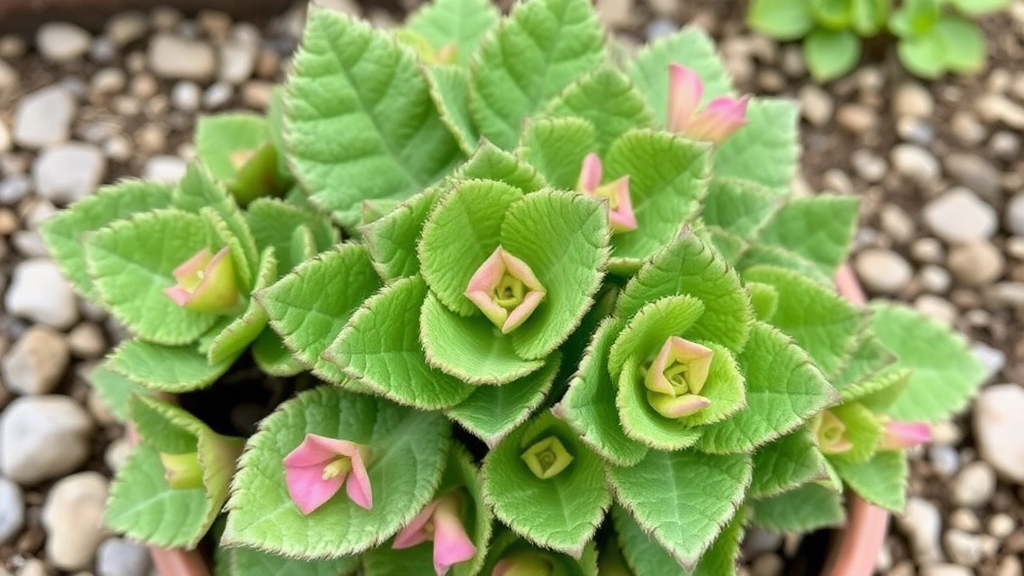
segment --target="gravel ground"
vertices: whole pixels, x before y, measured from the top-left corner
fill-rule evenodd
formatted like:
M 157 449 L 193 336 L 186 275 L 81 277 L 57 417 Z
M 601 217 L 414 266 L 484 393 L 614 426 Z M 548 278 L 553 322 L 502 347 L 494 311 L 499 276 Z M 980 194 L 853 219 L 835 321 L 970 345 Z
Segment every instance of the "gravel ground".
M 904 74 L 886 49 L 871 53 L 856 74 L 821 87 L 808 79 L 798 47 L 778 44 L 750 34 L 743 26 L 742 0 L 596 0 L 604 20 L 632 44 L 673 32 L 680 22 L 694 21 L 714 35 L 741 90 L 791 97 L 803 103 L 803 174 L 795 187 L 804 192 L 827 189 L 863 196 L 864 208 L 853 265 L 871 296 L 901 300 L 965 333 L 992 375 L 971 411 L 936 429 L 936 444 L 914 456 L 907 514 L 895 520 L 877 572 L 894 576 L 1020 576 L 1024 540 L 1024 338 L 1024 160 L 1024 0 L 1016 0 L 1011 13 L 985 20 L 991 58 L 982 74 L 924 83 Z M 209 11 L 189 20 L 171 9 L 116 15 L 98 35 L 61 22 L 45 25 L 33 38 L 0 37 L 0 256 L 0 287 L 3 291 L 0 344 L 0 575 L 146 576 L 151 570 L 143 548 L 96 528 L 111 476 L 128 450 L 122 431 L 82 377 L 121 335 L 119 327 L 75 297 L 47 255 L 35 229 L 46 217 L 105 183 L 131 174 L 176 181 L 193 154 L 189 139 L 197 114 L 239 108 L 263 110 L 295 44 L 303 18 L 296 9 L 260 27 Z M 797 540 L 757 533 L 747 540 L 747 572 L 754 576 L 777 576 Z M 373 8 L 363 15 L 382 26 L 395 21 L 396 13 Z M 353 1 L 323 0 L 350 12 L 360 12 Z M 401 1 L 407 11 L 418 1 Z

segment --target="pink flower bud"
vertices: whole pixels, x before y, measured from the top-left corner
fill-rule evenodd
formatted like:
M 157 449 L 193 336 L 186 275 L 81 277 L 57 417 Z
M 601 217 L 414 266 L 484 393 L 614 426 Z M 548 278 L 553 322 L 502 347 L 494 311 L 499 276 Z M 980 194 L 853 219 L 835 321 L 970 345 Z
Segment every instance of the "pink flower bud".
M 525 322 L 545 297 L 546 292 L 528 265 L 499 246 L 478 269 L 469 281 L 465 294 L 503 334 L 507 334 Z
M 438 576 L 446 574 L 452 565 L 469 560 L 476 554 L 476 548 L 467 534 L 460 518 L 460 495 L 455 491 L 435 500 L 429 504 L 405 527 L 396 535 L 392 548 L 397 549 L 408 548 L 427 541 L 433 541 L 433 559 L 435 571 Z
M 626 232 L 637 229 L 638 225 L 632 206 L 629 189 L 629 176 L 623 176 L 613 182 L 601 185 L 603 168 L 599 157 L 592 153 L 587 155 L 584 159 L 577 185 L 577 190 L 589 196 L 607 199 L 609 223 L 611 230 L 616 233 Z
M 885 424 L 885 432 L 880 447 L 881 450 L 898 450 L 911 448 L 931 441 L 931 427 L 926 423 L 890 421 Z
M 669 65 L 668 130 L 675 132 L 685 132 L 693 118 L 696 114 L 703 96 L 704 88 L 700 76 L 692 70 L 679 64 L 674 63 Z
M 239 295 L 234 268 L 228 247 L 220 249 L 214 256 L 208 248 L 204 248 L 174 270 L 172 274 L 177 284 L 164 290 L 164 294 L 170 298 L 179 306 L 189 310 L 200 312 L 229 314 L 235 311 L 239 302 Z
M 749 98 L 745 96 L 740 98 L 720 97 L 713 100 L 701 110 L 699 106 L 704 90 L 700 77 L 693 71 L 679 64 L 669 64 L 669 75 L 668 130 L 682 134 L 688 138 L 719 144 L 746 124 L 746 112 Z
M 699 395 L 708 377 L 714 352 L 708 347 L 674 336 L 667 339 L 647 369 L 644 379 L 645 386 L 648 390 L 647 397 L 651 407 L 664 417 L 675 419 L 696 413 L 712 403 L 709 399 Z
M 304 514 L 309 514 L 327 502 L 344 484 L 348 496 L 356 505 L 368 510 L 372 508 L 372 492 L 365 464 L 371 455 L 368 447 L 349 441 L 330 438 L 308 433 L 302 443 L 283 459 L 287 487 L 291 498 Z

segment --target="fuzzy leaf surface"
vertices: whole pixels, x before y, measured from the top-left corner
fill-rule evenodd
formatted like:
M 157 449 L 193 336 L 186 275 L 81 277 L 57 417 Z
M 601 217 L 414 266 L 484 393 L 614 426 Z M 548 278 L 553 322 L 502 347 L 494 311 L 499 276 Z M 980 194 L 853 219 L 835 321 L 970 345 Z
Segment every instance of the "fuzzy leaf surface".
M 708 192 L 702 206 L 701 219 L 709 226 L 718 226 L 741 238 L 751 238 L 768 221 L 779 207 L 778 198 L 770 191 L 751 182 L 727 178 L 714 178 L 710 180 Z
M 827 474 L 825 458 L 818 449 L 812 436 L 805 427 L 758 448 L 753 456 L 754 469 L 751 485 L 748 492 L 749 498 L 767 498 L 795 488 L 809 481 L 823 477 Z
M 250 548 L 240 547 L 229 548 L 217 547 L 215 551 L 215 576 L 351 576 L 359 567 L 362 559 L 358 556 L 347 556 L 331 560 L 305 561 L 272 554 Z
M 845 521 L 845 514 L 841 495 L 819 484 L 812 482 L 773 497 L 752 502 L 753 516 L 752 520 L 755 525 L 772 532 L 781 533 L 801 533 L 823 528 L 839 526 Z
M 497 25 L 500 14 L 493 4 L 486 0 L 437 0 L 426 5 L 411 16 L 407 23 L 407 28 L 427 40 L 433 49 L 438 51 L 448 47 L 455 47 L 455 61 L 459 64 L 465 65 L 469 63 L 484 35 Z
M 244 215 L 252 233 L 258 250 L 264 250 L 268 247 L 273 247 L 278 261 L 278 275 L 283 275 L 302 262 L 292 258 L 291 251 L 294 229 L 304 226 L 310 230 L 315 240 L 317 252 L 324 251 L 335 245 L 339 240 L 337 231 L 326 217 L 275 198 L 259 198 L 248 205 Z
M 232 181 L 239 171 L 232 159 L 232 154 L 239 152 L 254 152 L 270 140 L 270 132 L 267 120 L 255 114 L 234 113 L 200 117 L 196 125 L 195 138 L 196 154 L 198 158 L 209 170 L 214 177 L 222 181 Z
M 593 151 L 601 155 L 608 151 L 614 141 L 627 132 L 634 129 L 652 127 L 653 117 L 642 95 L 627 76 L 613 68 L 603 67 L 588 74 L 564 90 L 548 107 L 548 114 L 558 117 L 576 117 L 586 119 L 596 130 L 597 149 Z
M 794 252 L 818 265 L 822 273 L 830 278 L 847 258 L 857 222 L 859 201 L 854 197 L 831 195 L 822 195 L 806 198 L 796 198 L 785 203 L 760 232 L 758 238 L 760 243 L 777 246 Z
M 174 346 L 163 346 L 140 340 L 134 339 L 123 342 L 108 359 L 109 367 L 136 383 L 158 392 L 181 393 L 209 387 L 214 381 L 228 370 L 238 354 L 231 355 L 224 361 L 214 364 L 209 363 L 206 355 L 199 352 L 194 345 Z
M 784 100 L 757 99 L 750 102 L 746 117 L 748 123 L 718 147 L 714 157 L 713 175 L 717 177 L 731 177 L 753 181 L 764 186 L 778 194 L 786 194 L 795 175 L 799 149 L 797 143 L 797 129 L 798 113 L 795 104 Z
M 431 94 L 442 120 L 454 136 L 463 152 L 470 155 L 474 150 L 479 137 L 471 116 L 469 105 L 469 75 L 465 68 L 450 65 L 446 66 L 435 66 L 424 68 Z
M 636 576 L 722 576 L 734 571 L 743 534 L 743 513 L 737 514 L 701 558 L 692 571 L 687 570 L 656 541 L 642 529 L 626 510 L 617 505 L 612 508 L 611 515 L 619 542 L 627 563 Z
M 878 451 L 872 459 L 861 463 L 852 463 L 839 460 L 831 461 L 839 475 L 856 493 L 866 500 L 895 513 L 902 513 L 905 505 L 908 478 L 909 474 L 906 455 L 903 451 Z

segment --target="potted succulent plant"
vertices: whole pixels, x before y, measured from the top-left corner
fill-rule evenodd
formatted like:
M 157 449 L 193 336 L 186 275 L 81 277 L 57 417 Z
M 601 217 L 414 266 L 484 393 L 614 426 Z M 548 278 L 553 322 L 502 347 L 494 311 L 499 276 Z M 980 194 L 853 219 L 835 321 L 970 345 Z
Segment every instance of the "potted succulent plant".
M 487 0 L 436 0 L 393 33 L 327 10 L 313 11 L 287 84 L 266 118 L 234 114 L 203 119 L 196 133 L 197 162 L 177 186 L 129 180 L 108 188 L 49 221 L 42 234 L 80 294 L 106 308 L 132 332 L 91 375 L 96 388 L 133 427 L 139 442 L 114 483 L 106 517 L 110 527 L 154 546 L 164 574 L 202 574 L 203 560 L 176 551 L 208 542 L 216 574 L 658 575 L 731 573 L 746 526 L 796 533 L 842 524 L 853 496 L 892 511 L 903 507 L 907 448 L 927 440 L 928 424 L 964 407 L 982 372 L 958 338 L 906 308 L 846 300 L 837 294 L 832 280 L 846 258 L 857 218 L 857 199 L 830 195 L 796 198 L 788 190 L 798 162 L 796 111 L 787 101 L 736 96 L 708 38 L 689 28 L 620 63 L 587 0 L 527 0 L 502 19 Z M 885 514 L 855 503 L 852 525 L 884 523 Z M 882 534 L 860 531 L 847 544 L 877 546 Z M 844 560 L 833 574 L 868 574 Z

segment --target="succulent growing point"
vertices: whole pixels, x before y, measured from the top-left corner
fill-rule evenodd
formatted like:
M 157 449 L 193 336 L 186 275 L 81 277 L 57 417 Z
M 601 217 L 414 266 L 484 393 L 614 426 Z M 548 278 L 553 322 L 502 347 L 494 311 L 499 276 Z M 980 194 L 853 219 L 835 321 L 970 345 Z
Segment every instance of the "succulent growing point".
M 235 311 L 240 298 L 229 247 L 224 247 L 214 255 L 209 248 L 204 248 L 176 268 L 172 273 L 177 285 L 165 289 L 164 294 L 173 300 L 178 306 L 192 311 L 220 314 L 227 314 Z
M 613 233 L 622 233 L 634 230 L 639 226 L 633 211 L 629 188 L 629 176 L 625 175 L 610 183 L 602 184 L 603 166 L 598 155 L 591 153 L 584 158 L 577 186 L 577 190 L 589 196 L 606 199 L 608 203 L 609 226 Z
M 476 548 L 467 534 L 460 516 L 462 498 L 458 492 L 451 492 L 430 503 L 413 518 L 396 536 L 393 543 L 393 549 L 402 549 L 411 547 L 427 541 L 433 541 L 433 563 L 437 576 L 444 576 L 453 564 L 470 560 L 476 553 Z
M 569 466 L 573 459 L 557 436 L 550 435 L 534 443 L 522 453 L 521 457 L 535 476 L 540 479 L 547 479 L 555 477 Z
M 846 453 L 853 449 L 853 444 L 846 435 L 846 424 L 830 410 L 824 410 L 814 417 L 809 426 L 815 435 L 820 449 L 823 454 L 832 455 Z
M 748 96 L 737 98 L 724 96 L 713 99 L 701 110 L 700 105 L 704 92 L 703 82 L 696 72 L 682 65 L 674 63 L 670 65 L 668 126 L 669 130 L 680 133 L 691 139 L 721 143 L 746 124 L 746 111 L 749 100 Z
M 707 379 L 714 351 L 706 347 L 679 337 L 674 336 L 667 339 L 649 367 L 645 376 L 645 384 L 648 390 L 648 399 L 654 409 L 660 414 L 668 418 L 678 418 L 692 414 L 710 405 L 712 401 L 699 395 Z
M 192 452 L 171 454 L 165 453 L 160 453 L 160 460 L 165 470 L 165 479 L 170 487 L 177 490 L 203 487 L 203 474 L 199 459 L 198 452 Z
M 503 333 L 509 333 L 526 321 L 545 297 L 545 290 L 528 265 L 499 246 L 476 271 L 469 282 L 465 294 Z
M 344 484 L 348 496 L 356 505 L 368 510 L 372 509 L 372 492 L 366 468 L 370 453 L 368 448 L 350 441 L 335 439 L 313 434 L 307 434 L 301 444 L 286 456 L 283 461 L 287 486 L 291 498 L 304 514 L 310 514 L 329 500 Z

